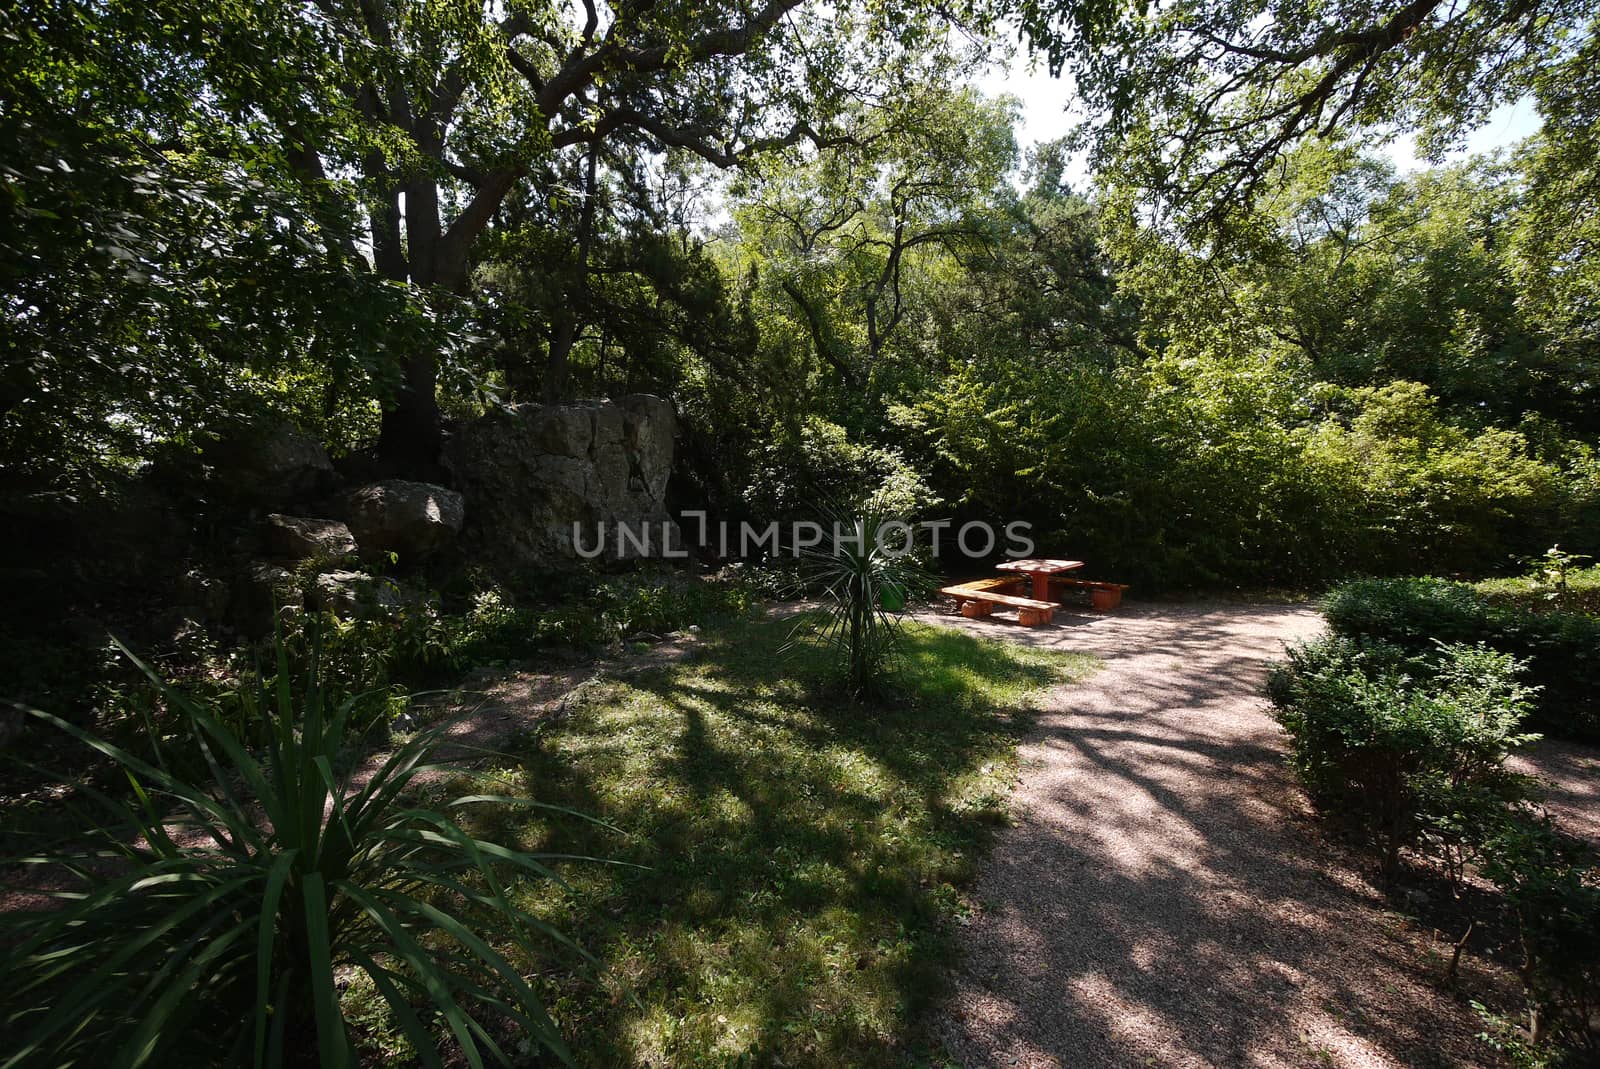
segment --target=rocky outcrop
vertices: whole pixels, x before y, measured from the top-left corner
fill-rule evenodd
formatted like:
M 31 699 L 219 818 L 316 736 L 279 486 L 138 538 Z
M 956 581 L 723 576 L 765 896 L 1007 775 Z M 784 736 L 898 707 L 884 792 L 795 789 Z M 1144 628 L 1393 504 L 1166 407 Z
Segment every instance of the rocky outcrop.
M 263 529 L 263 540 L 268 551 L 276 555 L 296 560 L 333 560 L 357 552 L 357 544 L 348 526 L 341 521 L 269 513 Z
M 404 600 L 398 589 L 391 583 L 375 579 L 366 573 L 340 570 L 323 573 L 315 578 L 311 592 L 311 600 L 316 608 L 333 612 L 341 616 L 380 616 L 389 614 L 403 605 Z
M 631 395 L 616 401 L 590 401 L 554 406 L 524 404 L 494 412 L 461 429 L 450 444 L 445 460 L 454 480 L 473 505 L 464 539 L 473 551 L 510 564 L 543 562 L 575 555 L 574 524 L 580 524 L 588 541 L 603 522 L 611 532 L 617 523 L 650 524 L 656 539 L 667 518 L 664 501 L 673 463 L 677 421 L 668 401 L 648 395 Z
M 262 503 L 285 503 L 324 491 L 335 482 L 335 472 L 326 450 L 316 438 L 290 426 L 281 426 L 257 436 L 227 442 L 217 448 L 218 475 L 231 491 Z
M 271 634 L 273 629 L 273 614 L 284 606 L 301 604 L 302 596 L 298 580 L 294 573 L 278 564 L 264 561 L 252 561 L 246 565 L 230 595 L 229 604 L 234 623 L 244 634 L 254 637 Z
M 231 593 L 227 583 L 202 568 L 191 568 L 179 579 L 176 588 L 179 604 L 188 616 L 204 621 L 213 622 L 224 619 L 230 605 Z
M 434 552 L 451 542 L 462 529 L 465 511 L 461 494 L 437 485 L 391 478 L 364 486 L 346 495 L 345 504 L 347 524 L 363 552 L 397 553 L 407 563 Z

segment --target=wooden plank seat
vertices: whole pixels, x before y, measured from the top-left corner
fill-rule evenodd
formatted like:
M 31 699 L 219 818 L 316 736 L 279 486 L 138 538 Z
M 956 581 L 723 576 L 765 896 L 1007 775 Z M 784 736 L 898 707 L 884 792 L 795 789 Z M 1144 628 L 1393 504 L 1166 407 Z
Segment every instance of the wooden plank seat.
M 1020 576 L 1004 576 L 993 578 L 971 580 L 947 589 L 958 589 L 977 592 L 1012 593 L 1021 590 L 1026 583 L 1026 577 Z
M 940 593 L 956 600 L 962 614 L 970 618 L 988 617 L 997 605 L 1018 609 L 1018 621 L 1025 626 L 1040 626 L 1051 622 L 1056 606 L 1050 602 L 1015 596 L 999 592 L 1019 583 L 1017 580 L 980 580 L 941 589 Z
M 1115 608 L 1120 604 L 1123 591 L 1127 590 L 1129 585 L 1109 582 L 1050 576 L 1050 584 L 1084 590 L 1089 593 L 1092 605 L 1095 609 L 1103 611 Z

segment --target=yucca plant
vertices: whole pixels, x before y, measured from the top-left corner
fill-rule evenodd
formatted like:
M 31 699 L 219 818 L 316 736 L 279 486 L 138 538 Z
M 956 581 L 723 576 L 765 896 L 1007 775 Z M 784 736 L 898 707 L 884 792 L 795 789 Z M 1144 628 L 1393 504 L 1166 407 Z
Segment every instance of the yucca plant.
M 413 804 L 406 792 L 421 774 L 452 770 L 434 761 L 451 720 L 420 731 L 398 747 L 364 783 L 338 768 L 351 700 L 325 710 L 317 640 L 302 694 L 295 697 L 281 641 L 274 690 L 260 705 L 272 717 L 265 747 L 252 752 L 209 711 L 168 687 L 127 649 L 122 649 L 164 692 L 210 771 L 205 777 L 183 775 L 157 739 L 149 762 L 48 713 L 28 712 L 108 758 L 127 782 L 127 792 L 76 785 L 94 813 L 80 842 L 24 860 L 75 877 L 76 886 L 44 908 L 4 914 L 0 966 L 6 985 L 0 1066 L 190 1064 L 351 1065 L 355 1049 L 341 1009 L 339 978 L 364 972 L 424 1065 L 442 1066 L 441 1046 L 454 1046 L 468 1065 L 510 1060 L 501 1042 L 508 1035 L 571 1062 L 558 1030 L 512 956 L 528 960 L 553 941 L 584 954 L 558 932 L 517 908 L 507 896 L 506 876 L 557 879 L 547 857 L 476 838 L 448 814 L 487 805 L 553 808 L 522 798 L 468 793 L 434 809 Z
M 851 516 L 833 515 L 833 528 L 847 536 L 806 554 L 810 584 L 823 589 L 826 617 L 814 630 L 837 652 L 849 696 L 859 699 L 878 693 L 901 637 L 905 594 L 919 592 L 928 585 L 928 578 L 913 554 L 902 550 L 907 536 L 887 537 L 886 527 L 895 520 L 870 502 Z M 885 608 L 886 601 L 897 608 Z

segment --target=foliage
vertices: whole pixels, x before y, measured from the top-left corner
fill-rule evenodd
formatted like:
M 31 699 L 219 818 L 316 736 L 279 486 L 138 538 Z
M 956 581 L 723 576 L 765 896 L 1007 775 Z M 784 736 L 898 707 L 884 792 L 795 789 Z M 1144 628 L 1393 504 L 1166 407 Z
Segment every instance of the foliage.
M 316 31 L 306 22 L 273 23 L 270 15 L 246 31 L 240 6 L 119 3 L 89 6 L 69 0 L 43 0 L 8 22 L 0 84 L 0 134 L 12 149 L 0 176 L 0 331 L 8 356 L 0 371 L 0 443 L 10 483 L 73 487 L 98 483 L 173 449 L 192 451 L 211 437 L 275 414 L 346 437 L 372 427 L 376 412 L 362 407 L 389 394 L 395 348 L 448 345 L 451 324 L 370 276 L 354 251 L 355 217 L 339 183 L 302 181 L 286 168 L 281 153 L 232 121 L 178 41 L 211 38 L 220 58 L 248 38 L 262 54 L 315 52 Z
M 1397 130 L 1420 131 L 1425 150 L 1437 155 L 1495 108 L 1535 88 L 1570 84 L 1592 26 L 1592 11 L 1570 0 L 1541 0 L 1497 5 L 1339 2 L 1315 5 L 1237 0 L 1182 0 L 1151 11 L 1139 5 L 1074 4 L 1053 0 L 1027 0 L 999 6 L 1017 12 L 1033 45 L 1047 53 L 1053 69 L 1068 67 L 1090 123 L 1083 133 L 1093 144 L 1100 173 L 1139 193 L 1161 225 L 1192 232 L 1227 228 L 1238 210 L 1270 184 L 1286 154 L 1306 141 L 1348 132 L 1385 138 Z
M 527 658 L 546 648 L 603 646 L 642 634 L 660 635 L 687 627 L 748 615 L 753 602 L 752 587 L 739 576 L 705 579 L 665 572 L 641 572 L 568 583 L 571 595 L 553 604 L 518 604 L 504 587 L 491 584 L 472 591 L 459 611 L 445 611 L 438 597 L 408 596 L 394 609 L 342 619 L 330 613 L 292 618 L 286 633 L 291 665 L 298 678 L 307 662 L 313 635 L 317 636 L 331 673 L 347 681 L 351 693 L 385 691 L 392 695 L 397 687 L 446 683 L 475 665 Z
M 1361 388 L 1347 394 L 1349 408 L 1341 404 L 1339 391 L 1324 391 L 1323 399 L 1336 415 L 1312 431 L 1307 446 L 1319 467 L 1346 488 L 1345 529 L 1361 540 L 1350 557 L 1351 565 L 1381 572 L 1415 572 L 1429 569 L 1479 571 L 1531 550 L 1545 534 L 1561 528 L 1561 475 L 1554 466 L 1537 458 L 1520 432 L 1498 428 L 1470 430 L 1440 418 L 1432 394 L 1417 383 L 1397 381 L 1380 388 Z
M 1509 656 L 1480 647 L 1445 645 L 1428 661 L 1406 661 L 1400 649 L 1331 637 L 1291 649 L 1288 662 L 1276 670 L 1270 689 L 1279 720 L 1290 737 L 1291 762 L 1310 794 L 1326 812 L 1348 822 L 1377 848 L 1387 874 L 1395 873 L 1402 849 L 1419 846 L 1439 859 L 1452 879 L 1459 880 L 1474 845 L 1485 838 L 1485 828 L 1525 790 L 1521 780 L 1504 769 L 1505 756 L 1534 737 L 1517 731 L 1529 709 L 1531 692 L 1516 679 L 1522 666 Z
M 972 90 L 954 90 L 933 84 L 915 96 L 895 97 L 889 106 L 862 107 L 851 150 L 808 155 L 798 154 L 733 187 L 744 260 L 762 276 L 765 310 L 785 334 L 806 339 L 817 366 L 833 372 L 851 389 L 877 390 L 894 369 L 883 364 L 914 320 L 922 291 L 943 281 L 949 266 L 983 249 L 1011 193 L 1003 180 L 1016 157 L 1008 102 L 986 100 Z M 959 69 L 937 72 L 946 83 L 962 76 Z
M 1532 611 L 1554 610 L 1586 613 L 1591 616 L 1600 616 L 1600 565 L 1583 568 L 1574 567 L 1570 557 L 1567 564 L 1558 567 L 1541 560 L 1537 569 L 1531 574 L 1512 578 L 1484 580 L 1474 584 L 1474 589 L 1496 605 Z
M 268 730 L 262 756 L 246 748 L 212 712 L 166 688 L 205 757 L 209 778 L 187 778 L 169 768 L 159 745 L 150 763 L 48 713 L 32 713 L 100 754 L 126 779 L 131 795 L 78 782 L 77 786 L 99 815 L 86 813 L 81 839 L 29 860 L 72 875 L 77 886 L 48 908 L 6 913 L 8 1067 L 43 1060 L 130 1066 L 165 1061 L 191 1046 L 195 1028 L 204 1028 L 212 1048 L 224 1061 L 276 1065 L 314 1049 L 321 1065 L 353 1065 L 354 1053 L 335 978 L 349 968 L 372 982 L 419 1058 L 437 1066 L 446 1034 L 474 1065 L 486 1054 L 510 1061 L 494 1030 L 513 1022 L 527 1041 L 571 1061 L 563 1039 L 521 970 L 494 943 L 530 960 L 559 933 L 515 906 L 505 892 L 507 872 L 554 880 L 548 858 L 470 835 L 450 814 L 487 806 L 544 808 L 527 798 L 466 793 L 435 809 L 419 807 L 407 796 L 435 766 L 450 723 L 419 730 L 367 776 L 352 772 L 343 752 L 350 702 L 328 705 L 314 644 L 311 673 L 301 696 L 291 694 L 287 651 L 279 650 L 276 692 L 261 699 Z M 438 1015 L 444 1031 L 417 1011 L 419 1003 Z
M 1485 848 L 1484 872 L 1504 891 L 1517 916 L 1523 956 L 1521 974 L 1534 1008 L 1532 1034 L 1536 1040 L 1554 1037 L 1573 1052 L 1575 1060 L 1600 1054 L 1600 1032 L 1594 1025 L 1600 1010 L 1600 865 L 1591 846 L 1561 835 L 1546 822 L 1511 820 Z
M 796 626 L 796 634 L 815 632 L 834 653 L 840 665 L 847 694 L 855 700 L 882 696 L 883 683 L 905 635 L 901 618 L 906 595 L 923 592 L 930 584 L 913 554 L 914 529 L 881 508 L 869 504 L 854 514 L 835 514 L 823 548 L 808 550 L 805 556 L 810 572 L 810 585 L 821 588 L 827 609 L 820 625 L 806 619 Z
M 1531 1046 L 1502 1026 L 1493 1042 L 1533 1064 L 1546 1064 L 1540 1051 L 1578 1063 L 1600 1040 L 1590 1026 L 1600 1002 L 1600 873 L 1591 848 L 1560 834 L 1528 804 L 1532 782 L 1505 769 L 1505 758 L 1516 748 L 1537 737 L 1519 731 L 1533 692 L 1518 681 L 1519 662 L 1482 646 L 1436 644 L 1427 655 L 1382 640 L 1332 635 L 1293 647 L 1271 674 L 1268 691 L 1291 742 L 1291 761 L 1313 799 L 1329 817 L 1349 825 L 1379 852 L 1392 877 L 1406 848 L 1437 865 L 1459 893 L 1471 865 L 1500 887 L 1516 916 L 1523 954 L 1520 972 L 1531 1004 Z
M 816 416 L 803 421 L 796 436 L 775 440 L 756 459 L 750 484 L 743 495 L 744 503 L 761 519 L 786 521 L 819 519 L 818 507 L 839 509 L 852 502 L 870 502 L 887 518 L 913 519 L 927 514 L 939 501 L 918 472 L 898 451 L 853 442 L 844 428 Z
M 503 833 L 548 851 L 618 857 L 643 868 L 584 866 L 569 872 L 573 892 L 537 882 L 507 892 L 597 954 L 605 968 L 552 974 L 553 1012 L 586 1039 L 576 1058 L 584 1066 L 703 1065 L 871 1066 L 896 1064 L 915 1041 L 915 1023 L 937 1003 L 950 929 L 969 908 L 963 897 L 1015 774 L 1015 745 L 1040 689 L 1079 678 L 1092 668 L 1087 657 L 982 640 L 953 630 L 908 623 L 894 701 L 867 715 L 837 698 L 832 651 L 812 642 L 779 660 L 792 624 L 782 619 L 706 630 L 685 659 L 587 685 L 565 719 L 532 736 L 503 774 L 511 785 L 537 784 L 541 798 L 583 810 L 636 833 L 624 841 L 595 824 L 521 820 Z M 608 977 L 621 977 L 638 1000 L 621 999 Z
M 1342 637 L 1392 643 L 1414 653 L 1427 653 L 1435 642 L 1483 644 L 1521 659 L 1527 665 L 1529 682 L 1540 689 L 1536 722 L 1541 729 L 1570 737 L 1594 738 L 1598 726 L 1595 695 L 1600 692 L 1600 619 L 1579 613 L 1530 611 L 1495 605 L 1468 585 L 1436 579 L 1377 579 L 1354 582 L 1340 587 L 1327 597 L 1322 609 L 1333 632 Z

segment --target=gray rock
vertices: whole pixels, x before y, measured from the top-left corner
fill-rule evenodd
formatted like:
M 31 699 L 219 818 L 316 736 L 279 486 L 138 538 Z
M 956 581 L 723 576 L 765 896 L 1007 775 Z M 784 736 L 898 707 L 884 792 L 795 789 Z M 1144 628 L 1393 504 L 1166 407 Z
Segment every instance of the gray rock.
M 302 604 L 302 596 L 298 581 L 293 572 L 272 562 L 254 561 L 245 567 L 230 596 L 231 614 L 235 622 L 245 634 L 255 636 L 268 634 L 272 631 L 274 611 L 285 606 Z
M 408 560 L 424 556 L 450 543 L 462 529 L 464 518 L 462 494 L 433 484 L 393 479 L 370 484 L 351 492 L 346 498 L 347 521 L 355 538 L 365 552 L 393 552 Z
M 296 560 L 332 560 L 357 552 L 357 544 L 348 525 L 336 520 L 289 516 L 275 513 L 267 515 L 263 533 L 264 543 L 270 552 Z
M 337 570 L 317 575 L 312 588 L 312 602 L 316 608 L 346 616 L 386 615 L 403 606 L 405 600 L 392 583 L 375 579 L 366 573 L 344 570 Z
M 320 492 L 328 488 L 336 477 L 326 450 L 317 439 L 286 424 L 250 440 L 233 442 L 223 448 L 222 477 L 252 498 L 265 502 L 286 501 Z
M 649 526 L 652 553 L 660 554 L 662 524 L 669 523 L 664 501 L 673 463 L 677 425 L 670 403 L 648 395 L 631 395 L 616 401 L 584 401 L 560 406 L 521 405 L 494 412 L 462 428 L 450 442 L 445 464 L 473 507 L 463 537 L 471 551 L 510 564 L 532 564 L 575 556 L 574 525 L 580 525 L 588 548 L 602 522 L 606 525 L 608 547 L 614 551 L 616 525 Z
M 179 599 L 183 605 L 193 607 L 201 620 L 212 621 L 222 619 L 227 612 L 230 600 L 230 591 L 226 583 L 199 568 L 194 568 L 184 574 L 178 584 Z

